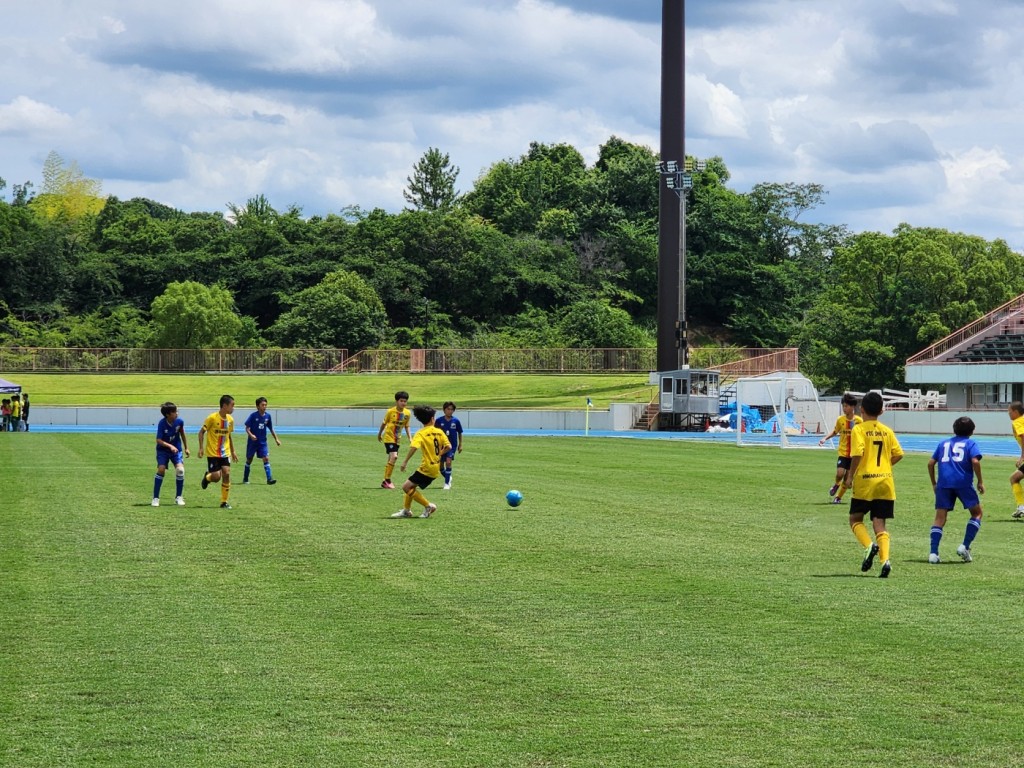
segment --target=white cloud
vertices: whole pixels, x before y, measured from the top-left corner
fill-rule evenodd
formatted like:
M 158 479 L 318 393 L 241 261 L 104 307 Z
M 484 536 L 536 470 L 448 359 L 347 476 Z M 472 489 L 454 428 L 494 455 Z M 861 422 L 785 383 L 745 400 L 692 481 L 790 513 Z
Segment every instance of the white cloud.
M 187 210 L 217 210 L 262 193 L 278 207 L 298 202 L 308 214 L 325 214 L 351 204 L 397 210 L 405 205 L 401 193 L 414 162 L 432 145 L 451 155 L 464 189 L 491 163 L 524 153 L 531 141 L 571 143 L 591 162 L 611 135 L 658 148 L 660 117 L 660 13 L 655 4 L 589 0 L 455 0 L 427 5 L 418 0 L 184 0 L 171 4 L 100 0 L 7 0 L 0 45 L 0 175 L 9 180 L 38 180 L 44 157 L 54 148 L 120 197 L 147 196 Z M 1024 27 L 1024 6 L 1011 0 L 993 0 L 969 6 L 949 0 L 870 0 L 853 4 L 835 0 L 689 0 L 686 31 L 687 149 L 691 154 L 723 156 L 738 190 L 763 181 L 818 182 L 830 189 L 821 219 L 886 232 L 901 222 L 952 226 L 1024 248 L 1024 161 L 1018 138 L 1024 110 L 1012 96 L 1024 90 L 1024 56 L 1012 31 Z

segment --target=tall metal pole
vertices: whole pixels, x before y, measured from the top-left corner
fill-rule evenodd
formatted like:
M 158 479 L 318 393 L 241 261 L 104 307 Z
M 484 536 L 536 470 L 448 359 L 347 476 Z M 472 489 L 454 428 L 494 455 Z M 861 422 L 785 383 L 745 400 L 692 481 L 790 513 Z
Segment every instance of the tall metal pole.
M 686 364 L 687 352 L 685 344 L 681 344 L 685 330 L 685 201 L 660 178 L 659 183 L 659 218 L 657 362 L 659 371 L 676 370 Z M 662 44 L 660 154 L 662 161 L 676 160 L 681 168 L 685 160 L 684 133 L 684 32 L 685 0 L 662 0 Z

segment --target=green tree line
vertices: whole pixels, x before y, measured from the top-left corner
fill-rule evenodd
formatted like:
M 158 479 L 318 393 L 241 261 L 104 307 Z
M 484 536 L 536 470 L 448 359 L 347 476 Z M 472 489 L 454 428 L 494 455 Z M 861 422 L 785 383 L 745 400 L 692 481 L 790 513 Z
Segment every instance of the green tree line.
M 524 155 L 495 162 L 461 195 L 455 193 L 459 170 L 445 153 L 431 147 L 413 167 L 404 196 L 409 207 L 397 213 L 353 207 L 323 216 L 306 216 L 295 206 L 277 210 L 261 195 L 221 212 L 186 212 L 146 199 L 119 200 L 54 152 L 47 158 L 38 195 L 30 182 L 8 188 L 0 178 L 0 344 L 23 346 L 136 347 L 389 347 L 638 347 L 654 345 L 657 306 L 658 158 L 650 149 L 612 136 L 590 166 L 571 145 L 533 143 Z M 818 184 L 762 183 L 744 194 L 730 189 L 726 163 L 712 157 L 687 191 L 687 314 L 697 343 L 800 348 L 803 369 L 820 385 L 835 390 L 901 385 L 903 360 L 937 339 L 1024 291 L 1024 258 L 999 240 L 903 224 L 890 235 L 810 222 L 828 192 Z

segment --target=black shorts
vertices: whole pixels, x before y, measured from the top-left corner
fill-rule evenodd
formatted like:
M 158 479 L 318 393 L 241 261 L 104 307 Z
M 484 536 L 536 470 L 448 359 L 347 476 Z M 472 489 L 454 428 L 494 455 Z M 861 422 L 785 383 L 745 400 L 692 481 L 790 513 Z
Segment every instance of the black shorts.
M 393 453 L 396 454 L 399 452 L 399 443 L 384 443 L 385 449 L 389 455 Z
M 435 478 L 423 474 L 417 470 L 408 479 L 421 489 L 425 489 L 432 483 Z
M 224 467 L 230 467 L 231 462 L 229 457 L 208 457 L 207 461 L 208 463 L 208 472 L 213 472 L 221 470 Z
M 851 457 L 838 457 L 836 467 L 841 469 L 848 470 L 851 465 Z
M 850 514 L 858 514 L 869 515 L 871 519 L 894 519 L 894 500 L 879 499 L 869 500 L 853 498 L 851 501 Z

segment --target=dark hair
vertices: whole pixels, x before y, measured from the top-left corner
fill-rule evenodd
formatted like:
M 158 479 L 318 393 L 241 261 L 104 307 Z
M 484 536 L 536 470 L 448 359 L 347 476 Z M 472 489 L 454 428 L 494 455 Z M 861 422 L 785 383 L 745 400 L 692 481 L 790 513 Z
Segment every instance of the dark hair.
M 971 418 L 963 416 L 956 419 L 953 424 L 953 430 L 955 435 L 961 437 L 969 437 L 974 434 L 975 424 Z
M 226 394 L 221 396 L 220 401 L 220 407 L 223 407 L 234 402 L 234 398 L 231 396 Z
M 403 399 L 408 400 L 409 396 L 408 392 L 402 391 L 397 391 L 394 398 L 396 400 Z
M 1024 404 L 1020 401 L 1014 401 L 1010 403 L 1009 408 L 1013 410 L 1019 414 L 1024 415 Z
M 430 406 L 418 405 L 413 408 L 413 413 L 417 420 L 422 424 L 427 425 L 434 419 L 436 412 L 434 408 Z
M 855 407 L 858 405 L 858 401 L 857 397 L 850 393 L 845 393 L 842 398 L 842 403 L 848 405 Z
M 876 417 L 882 413 L 883 407 L 882 395 L 877 392 L 868 392 L 863 398 L 861 405 L 862 412 L 867 415 L 872 417 Z
M 162 415 L 166 417 L 171 413 L 178 411 L 176 405 L 172 402 L 168 401 L 163 404 L 160 409 Z
M 442 410 L 446 410 L 449 406 L 450 407 L 454 410 L 456 409 L 456 405 L 454 402 L 450 401 L 446 401 L 442 406 Z
M 263 397 L 259 397 L 255 402 L 256 407 L 258 408 L 258 407 L 261 402 L 263 403 L 267 403 L 267 398 Z

